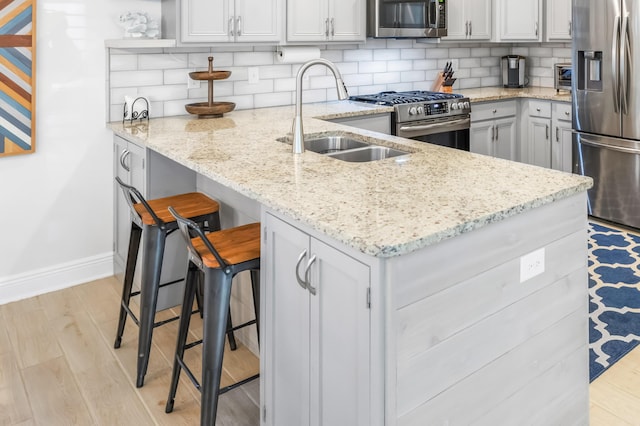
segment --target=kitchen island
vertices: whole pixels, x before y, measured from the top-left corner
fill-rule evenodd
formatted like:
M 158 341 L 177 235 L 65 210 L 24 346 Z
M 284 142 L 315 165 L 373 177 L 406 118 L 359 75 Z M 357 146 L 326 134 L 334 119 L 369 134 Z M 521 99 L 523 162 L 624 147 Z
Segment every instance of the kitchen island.
M 200 120 L 190 117 L 169 117 L 131 125 L 111 124 L 116 137 L 144 148 L 148 166 L 147 177 L 174 176 L 220 200 L 229 218 L 226 225 L 260 219 L 263 227 L 261 285 L 261 400 L 263 424 L 275 425 L 323 424 L 327 425 L 588 424 L 588 388 L 587 223 L 585 191 L 591 186 L 591 179 L 348 127 L 323 120 L 379 114 L 386 108 L 342 102 L 303 106 L 305 134 L 343 133 L 407 151 L 411 155 L 365 163 L 348 163 L 311 152 L 293 156 L 290 145 L 280 140 L 290 133 L 294 107 L 236 111 L 218 119 Z

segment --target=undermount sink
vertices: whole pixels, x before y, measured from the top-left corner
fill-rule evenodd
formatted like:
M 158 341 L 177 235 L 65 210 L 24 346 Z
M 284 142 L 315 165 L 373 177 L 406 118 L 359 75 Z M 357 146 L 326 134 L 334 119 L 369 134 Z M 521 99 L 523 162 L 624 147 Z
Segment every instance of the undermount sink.
M 399 150 L 387 147 L 374 145 L 370 145 L 362 148 L 348 150 L 336 153 L 329 154 L 326 156 L 349 162 L 366 162 L 379 160 L 409 154 L 409 152 Z
M 326 154 L 338 152 L 351 149 L 369 146 L 368 143 L 354 139 L 350 137 L 341 135 L 337 135 L 333 136 L 327 136 L 305 139 L 304 143 L 305 149 L 322 154 Z
M 384 146 L 374 144 L 357 139 L 357 136 L 353 136 L 346 134 L 316 134 L 316 135 L 306 135 L 304 142 L 304 149 L 317 153 L 348 162 L 368 162 L 373 161 L 410 154 L 410 152 Z M 288 138 L 280 138 L 279 141 L 291 143 Z

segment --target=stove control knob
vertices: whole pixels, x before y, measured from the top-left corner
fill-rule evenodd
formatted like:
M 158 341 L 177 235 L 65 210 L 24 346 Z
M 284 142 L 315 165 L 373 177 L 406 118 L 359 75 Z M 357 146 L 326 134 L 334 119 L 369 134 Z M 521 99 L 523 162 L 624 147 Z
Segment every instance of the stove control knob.
M 470 107 L 470 103 L 469 101 L 465 101 L 463 104 L 465 109 L 469 109 Z
M 424 108 L 423 106 L 419 106 L 418 105 L 417 110 L 418 115 L 424 115 Z
M 414 107 L 410 107 L 409 110 L 409 115 L 411 115 L 412 116 L 417 114 L 417 109 L 414 105 Z
M 455 102 L 452 102 L 451 105 L 451 109 L 453 110 L 457 110 L 459 106 L 459 104 Z

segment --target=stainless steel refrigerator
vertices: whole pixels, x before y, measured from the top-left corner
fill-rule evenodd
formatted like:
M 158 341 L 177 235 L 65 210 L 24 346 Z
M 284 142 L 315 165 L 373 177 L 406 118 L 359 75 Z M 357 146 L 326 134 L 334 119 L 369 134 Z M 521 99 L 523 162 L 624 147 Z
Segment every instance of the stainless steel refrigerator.
M 640 229 L 640 41 L 640 2 L 635 0 L 573 0 L 573 76 L 572 80 L 573 100 L 573 160 L 575 173 L 591 176 L 594 180 L 594 186 L 588 193 L 590 215 Z

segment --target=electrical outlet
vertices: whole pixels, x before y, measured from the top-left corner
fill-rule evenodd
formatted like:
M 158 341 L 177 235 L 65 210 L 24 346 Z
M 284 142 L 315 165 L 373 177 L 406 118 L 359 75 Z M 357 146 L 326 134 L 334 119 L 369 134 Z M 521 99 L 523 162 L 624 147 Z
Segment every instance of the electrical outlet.
M 540 249 L 525 255 L 521 257 L 520 262 L 520 283 L 524 282 L 538 275 L 542 274 L 545 270 L 545 248 Z
M 192 79 L 189 75 L 189 73 L 187 73 L 187 89 L 196 89 L 200 88 L 200 80 L 196 80 Z M 195 71 L 195 69 L 193 69 L 189 71 Z
M 249 67 L 248 70 L 248 83 L 251 84 L 257 84 L 259 81 L 259 68 L 257 67 Z

